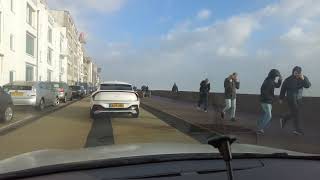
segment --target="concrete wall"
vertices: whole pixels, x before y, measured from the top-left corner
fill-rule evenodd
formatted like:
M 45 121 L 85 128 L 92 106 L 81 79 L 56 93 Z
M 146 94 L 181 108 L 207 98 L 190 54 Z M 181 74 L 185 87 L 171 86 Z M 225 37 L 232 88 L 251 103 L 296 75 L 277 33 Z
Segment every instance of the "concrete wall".
M 320 97 L 306 97 L 303 99 L 302 116 L 305 122 L 310 121 L 319 121 L 319 126 L 320 124 Z M 256 114 L 261 112 L 260 104 L 259 99 L 259 95 L 238 94 L 237 99 L 237 111 L 243 112 L 254 113 Z M 188 92 L 184 91 L 177 93 L 179 94 L 174 94 L 170 91 L 152 91 L 152 95 L 170 98 L 185 101 L 197 103 L 199 97 L 198 92 Z M 209 100 L 209 104 L 219 108 L 223 108 L 221 107 L 224 106 L 224 95 L 221 93 L 210 93 Z M 281 105 L 277 103 L 274 103 L 273 110 L 273 115 L 278 116 L 283 113 L 287 111 L 287 107 L 286 104 Z

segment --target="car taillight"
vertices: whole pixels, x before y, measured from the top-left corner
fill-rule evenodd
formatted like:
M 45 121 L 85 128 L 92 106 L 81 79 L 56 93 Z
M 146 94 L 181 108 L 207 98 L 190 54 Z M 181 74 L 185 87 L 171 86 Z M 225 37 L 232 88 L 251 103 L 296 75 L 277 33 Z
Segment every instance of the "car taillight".
M 37 94 L 37 89 L 36 89 L 32 87 L 31 92 L 29 95 L 32 96 L 36 96 Z

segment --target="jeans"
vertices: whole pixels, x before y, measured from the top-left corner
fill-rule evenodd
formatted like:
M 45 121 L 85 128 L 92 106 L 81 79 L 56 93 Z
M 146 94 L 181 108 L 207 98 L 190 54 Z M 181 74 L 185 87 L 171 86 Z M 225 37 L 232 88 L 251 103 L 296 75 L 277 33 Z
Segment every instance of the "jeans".
M 198 103 L 198 107 L 202 107 L 200 106 L 203 105 L 204 110 L 207 110 L 208 106 L 208 94 L 200 94 L 199 100 Z
M 288 102 L 289 109 L 289 113 L 288 113 L 283 117 L 284 123 L 283 121 L 283 126 L 285 125 L 288 120 L 293 119 L 293 124 L 296 131 L 301 132 L 302 132 L 300 125 L 300 110 L 302 103 L 302 101 L 300 100 L 293 100 L 289 99 Z
M 233 118 L 235 118 L 236 108 L 236 99 L 225 99 L 225 103 L 226 105 L 224 109 L 223 110 L 224 113 L 228 112 L 230 113 L 230 117 Z
M 261 105 L 263 112 L 262 118 L 258 121 L 258 128 L 259 130 L 263 130 L 269 123 L 272 118 L 272 104 L 262 103 L 261 104 Z

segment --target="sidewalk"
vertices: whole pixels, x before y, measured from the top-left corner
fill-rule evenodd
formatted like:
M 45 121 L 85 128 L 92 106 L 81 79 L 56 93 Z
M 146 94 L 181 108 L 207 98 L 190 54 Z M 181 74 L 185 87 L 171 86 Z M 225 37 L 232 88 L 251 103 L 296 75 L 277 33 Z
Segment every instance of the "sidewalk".
M 208 113 L 196 109 L 196 104 L 188 102 L 175 100 L 162 97 L 154 96 L 151 98 L 144 98 L 142 101 L 143 104 L 162 111 L 163 112 L 171 115 L 183 120 L 200 128 L 205 129 L 211 132 L 217 132 L 219 133 L 237 136 L 240 143 L 255 144 L 272 147 L 307 153 L 320 153 L 320 131 L 317 131 L 318 127 L 306 126 L 305 132 L 305 136 L 297 136 L 292 133 L 293 129 L 291 122 L 288 122 L 286 127 L 283 129 L 280 128 L 278 117 L 274 117 L 269 126 L 265 131 L 265 135 L 259 135 L 255 134 L 257 121 L 261 116 L 258 114 L 250 114 L 241 112 L 237 112 L 237 118 L 240 118 L 235 122 L 225 119 L 221 119 L 220 113 L 217 113 L 213 107 L 209 107 Z

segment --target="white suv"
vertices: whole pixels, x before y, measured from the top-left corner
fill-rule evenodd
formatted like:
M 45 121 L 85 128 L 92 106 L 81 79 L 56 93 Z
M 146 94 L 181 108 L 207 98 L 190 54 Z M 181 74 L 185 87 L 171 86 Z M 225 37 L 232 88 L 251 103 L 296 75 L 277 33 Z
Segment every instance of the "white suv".
M 97 91 L 91 95 L 90 112 L 90 117 L 93 118 L 98 114 L 105 113 L 126 113 L 131 114 L 133 118 L 138 118 L 139 114 L 140 100 L 138 95 L 133 89 L 133 85 L 123 82 L 113 81 L 105 82 L 100 84 Z

